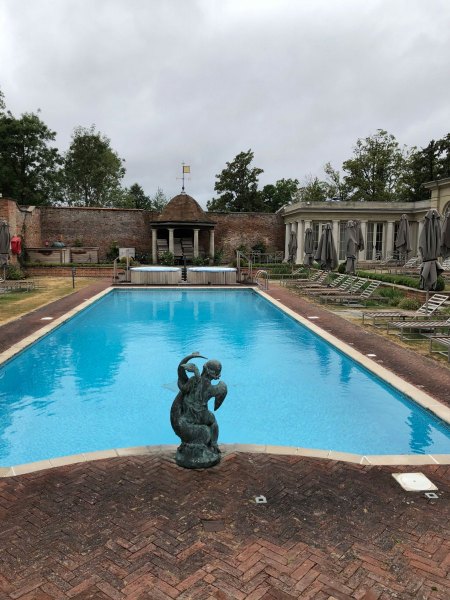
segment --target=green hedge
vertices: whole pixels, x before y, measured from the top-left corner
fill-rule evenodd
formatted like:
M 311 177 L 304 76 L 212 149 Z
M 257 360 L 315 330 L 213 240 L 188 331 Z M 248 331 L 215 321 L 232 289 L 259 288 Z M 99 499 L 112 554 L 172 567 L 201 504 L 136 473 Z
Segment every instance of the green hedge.
M 358 276 L 387 283 L 391 283 L 396 285 L 400 285 L 415 289 L 419 289 L 420 279 L 419 277 L 415 277 L 399 274 L 377 273 L 366 271 L 358 271 Z M 441 277 L 439 277 L 437 283 L 435 291 L 441 291 L 445 289 L 445 280 Z
M 110 268 L 114 267 L 112 263 L 48 263 L 32 262 L 28 262 L 23 265 L 23 269 L 36 267 L 43 268 L 49 268 L 80 267 L 103 268 Z

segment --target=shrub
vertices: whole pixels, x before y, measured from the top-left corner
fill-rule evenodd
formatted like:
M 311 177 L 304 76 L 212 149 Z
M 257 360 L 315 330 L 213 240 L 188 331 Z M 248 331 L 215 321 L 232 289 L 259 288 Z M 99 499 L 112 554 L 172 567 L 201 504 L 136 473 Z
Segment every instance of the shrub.
M 213 261 L 215 265 L 219 265 L 222 264 L 224 253 L 223 249 L 217 249 L 214 254 L 214 258 Z
M 6 279 L 13 280 L 19 280 L 24 279 L 24 274 L 19 267 L 17 267 L 14 265 L 8 265 L 6 271 Z
M 119 255 L 119 248 L 117 242 L 113 242 L 109 250 L 106 255 L 106 257 L 109 261 L 113 262 Z
M 208 258 L 204 258 L 199 256 L 200 257 L 194 257 L 192 260 L 192 265 L 197 266 L 202 266 L 208 263 L 209 261 L 209 259 Z
M 435 291 L 443 291 L 445 288 L 445 281 L 443 277 L 441 276 L 439 276 L 437 280 Z
M 338 269 L 337 268 L 338 273 L 343 274 L 345 273 L 346 263 L 347 262 L 343 262 L 339 264 Z
M 388 304 L 393 307 L 398 306 L 399 302 L 404 298 L 404 293 L 400 290 L 396 288 L 392 287 L 393 288 L 380 288 L 379 295 L 383 297 L 388 299 Z
M 421 305 L 419 301 L 415 299 L 411 298 L 404 298 L 398 303 L 398 307 L 403 310 L 417 310 Z
M 169 252 L 165 252 L 161 254 L 159 258 L 159 262 L 163 265 L 170 266 L 174 265 L 174 257 L 173 253 Z

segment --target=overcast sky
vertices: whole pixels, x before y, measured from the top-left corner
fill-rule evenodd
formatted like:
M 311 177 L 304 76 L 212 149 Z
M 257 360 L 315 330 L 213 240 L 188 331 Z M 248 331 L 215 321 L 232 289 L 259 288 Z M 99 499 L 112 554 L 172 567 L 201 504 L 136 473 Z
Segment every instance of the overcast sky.
M 303 181 L 308 174 L 323 176 L 323 166 L 328 160 L 338 169 L 351 154 L 355 142 L 382 128 L 395 135 L 400 144 L 423 146 L 450 131 L 450 1 L 441 0 L 0 0 L 0 88 L 4 91 L 7 108 L 17 115 L 41 109 L 42 120 L 57 133 L 57 144 L 61 151 L 67 150 L 74 127 L 95 124 L 126 163 L 125 185 L 137 182 L 151 195 L 160 186 L 170 198 L 180 191 L 181 162 L 191 165 L 192 176 L 185 189 L 203 205 L 214 195 L 215 176 L 241 151 L 254 150 L 254 165 L 265 170 L 259 181 L 261 186 L 281 178 L 297 178 Z

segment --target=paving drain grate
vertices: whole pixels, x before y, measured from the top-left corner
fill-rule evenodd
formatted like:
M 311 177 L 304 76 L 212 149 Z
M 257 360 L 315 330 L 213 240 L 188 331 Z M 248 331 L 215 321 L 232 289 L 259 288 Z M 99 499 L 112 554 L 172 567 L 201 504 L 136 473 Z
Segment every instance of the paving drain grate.
M 39 320 L 53 320 L 53 317 L 49 317 L 51 316 L 47 317 L 43 317 Z
M 267 500 L 265 496 L 264 495 L 260 495 L 255 497 L 255 502 L 258 504 L 266 504 L 267 502 Z
M 401 487 L 407 491 L 416 491 L 414 492 L 436 490 L 439 489 L 422 473 L 393 473 L 392 475 L 397 481 L 401 486 Z

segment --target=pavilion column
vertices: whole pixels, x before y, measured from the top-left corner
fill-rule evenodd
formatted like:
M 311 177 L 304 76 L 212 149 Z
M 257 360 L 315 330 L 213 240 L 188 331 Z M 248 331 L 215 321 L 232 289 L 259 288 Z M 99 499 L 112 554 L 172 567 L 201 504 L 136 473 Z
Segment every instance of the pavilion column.
M 364 242 L 364 249 L 359 252 L 359 260 L 365 260 L 366 258 L 367 235 L 367 221 L 361 221 L 360 224 L 362 237 Z
M 291 230 L 291 223 L 286 223 L 285 226 L 285 252 L 284 261 L 287 262 L 289 257 L 289 248 L 288 250 L 290 236 Z
M 168 228 L 169 236 L 169 252 L 173 254 L 174 254 L 174 228 Z
M 199 229 L 194 229 L 194 235 L 193 252 L 194 258 L 198 258 L 199 254 Z
M 157 264 L 158 257 L 157 256 L 157 229 L 153 228 L 151 229 L 152 239 L 152 262 L 153 264 Z
M 385 258 L 387 258 L 393 254 L 394 246 L 394 221 L 388 221 L 387 224 L 386 239 L 386 243 Z
M 215 246 L 214 241 L 215 241 L 214 234 L 214 229 L 210 229 L 209 234 L 209 255 L 211 259 L 214 259 L 215 250 Z
M 304 255 L 304 221 L 297 221 L 297 243 L 296 264 L 302 264 Z

